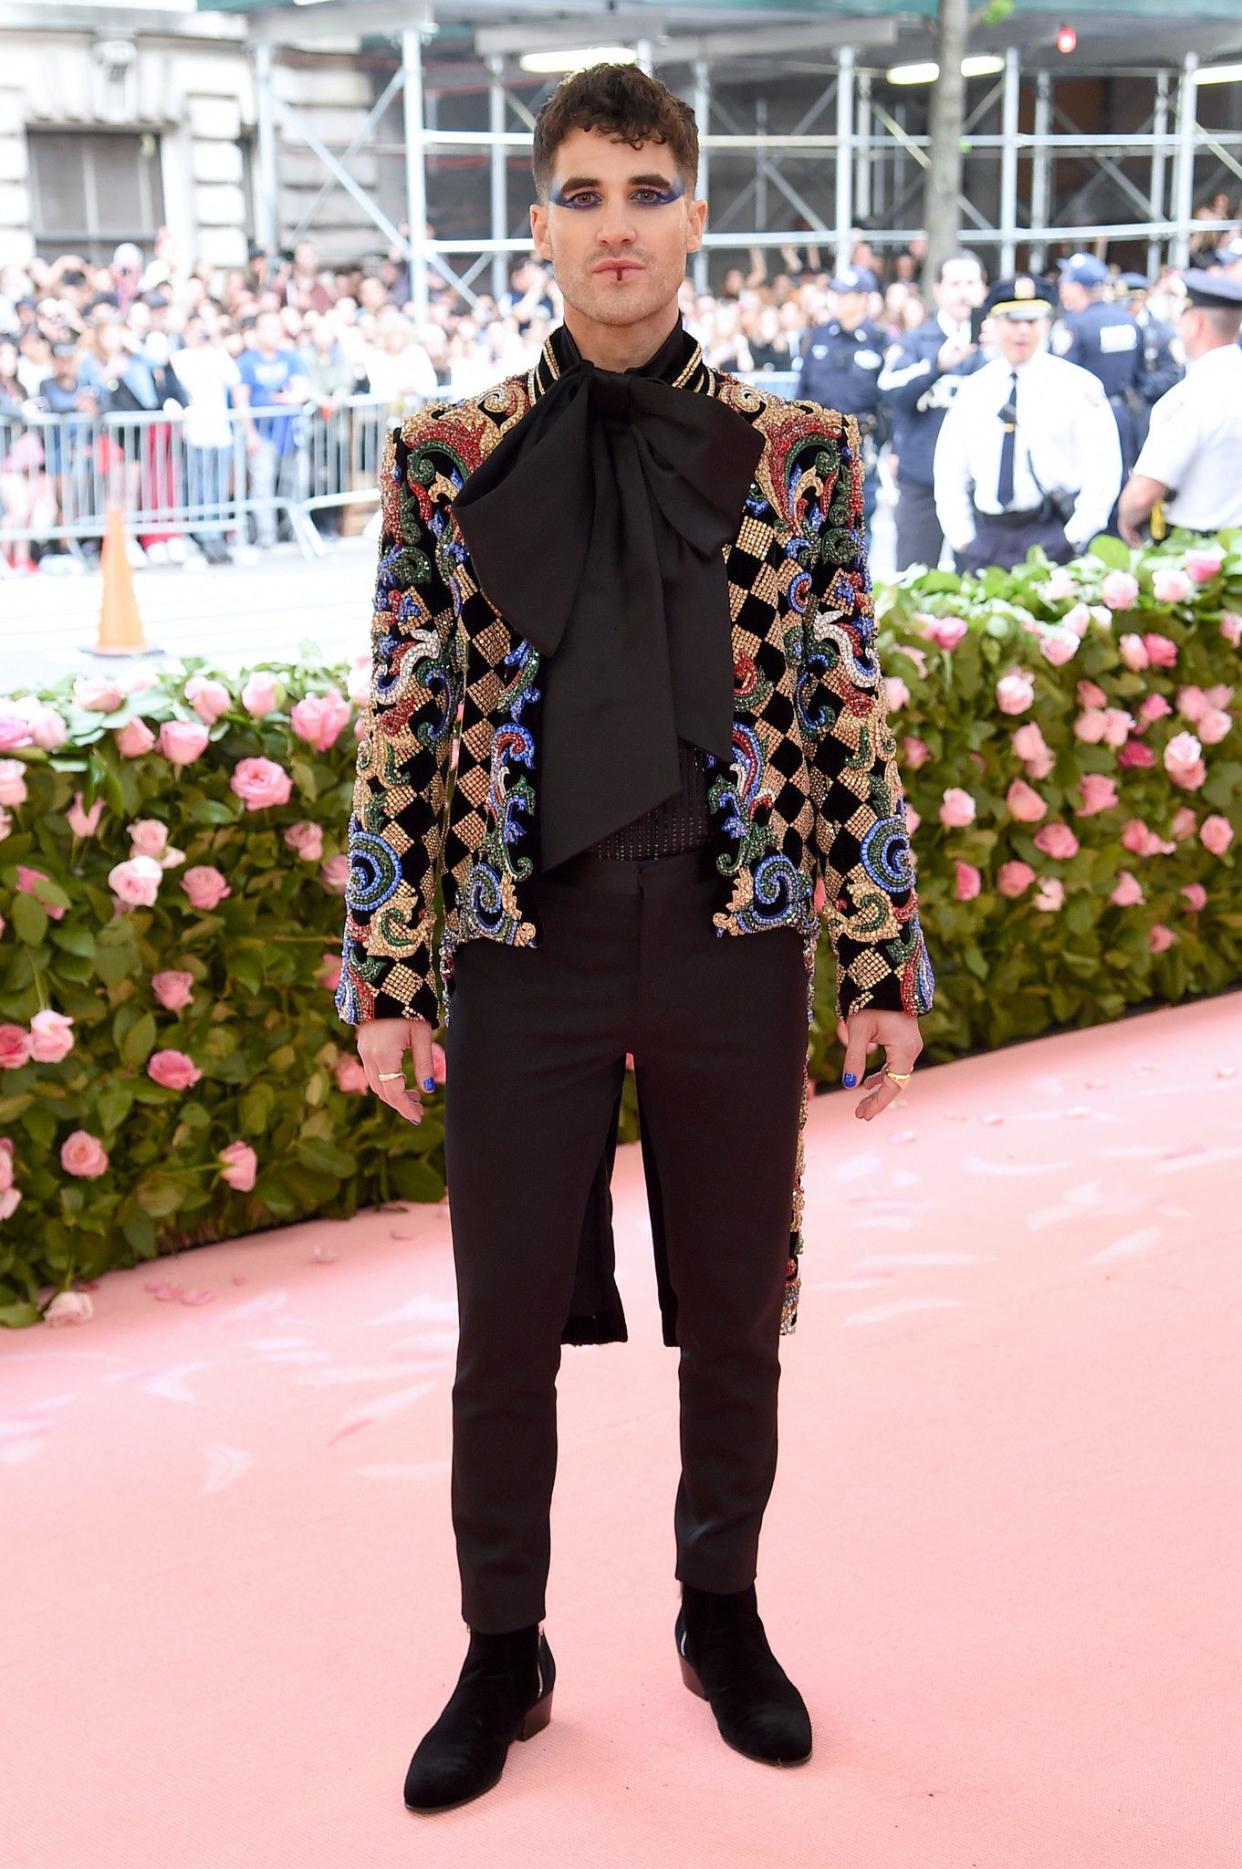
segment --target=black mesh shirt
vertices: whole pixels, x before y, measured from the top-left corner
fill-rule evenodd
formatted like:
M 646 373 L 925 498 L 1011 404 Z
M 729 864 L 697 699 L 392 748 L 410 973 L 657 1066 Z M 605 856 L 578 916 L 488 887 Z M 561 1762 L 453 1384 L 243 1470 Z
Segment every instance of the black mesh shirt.
M 705 845 L 711 837 L 704 750 L 679 738 L 678 753 L 681 775 L 680 791 L 589 847 L 591 854 L 607 858 L 636 860 L 680 853 Z

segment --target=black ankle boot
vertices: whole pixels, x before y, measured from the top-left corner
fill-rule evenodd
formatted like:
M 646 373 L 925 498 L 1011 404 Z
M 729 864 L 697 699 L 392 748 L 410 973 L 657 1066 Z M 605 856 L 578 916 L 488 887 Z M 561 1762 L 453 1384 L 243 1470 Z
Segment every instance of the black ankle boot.
M 527 1740 L 546 1726 L 550 1719 L 555 1663 L 545 1635 L 537 1624 L 517 1631 L 494 1634 L 471 1630 L 468 1652 L 452 1696 L 441 1715 L 421 1741 L 412 1758 L 405 1781 L 404 1800 L 408 1809 L 427 1811 L 444 1809 L 474 1799 L 497 1783 L 503 1771 L 509 1745 L 516 1739 Z
M 710 1702 L 721 1736 L 738 1751 L 763 1762 L 785 1764 L 799 1763 L 811 1755 L 812 1734 L 808 1711 L 800 1694 L 771 1652 L 758 1612 L 754 1583 L 738 1593 L 707 1592 L 684 1582 L 675 1631 L 682 1676 L 688 1689 Z

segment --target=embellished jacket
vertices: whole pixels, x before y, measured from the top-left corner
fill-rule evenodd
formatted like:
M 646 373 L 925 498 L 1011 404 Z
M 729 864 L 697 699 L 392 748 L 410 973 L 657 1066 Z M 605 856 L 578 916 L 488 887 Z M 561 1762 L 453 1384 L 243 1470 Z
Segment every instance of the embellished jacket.
M 874 609 L 865 555 L 860 439 L 856 420 L 806 400 L 786 401 L 707 367 L 697 346 L 675 386 L 720 398 L 759 428 L 766 443 L 726 558 L 734 667 L 733 762 L 706 757 L 712 857 L 718 882 L 711 920 L 719 938 L 749 937 L 790 925 L 802 935 L 810 1025 L 817 937 L 825 925 L 835 953 L 839 1017 L 870 1006 L 921 1014 L 931 1009 L 935 981 L 922 935 L 901 783 L 874 638 Z M 451 1018 L 454 954 L 463 941 L 480 938 L 535 948 L 542 934 L 529 883 L 537 864 L 541 654 L 510 628 L 479 587 L 451 505 L 472 470 L 556 379 L 557 364 L 548 344 L 535 368 L 462 402 L 429 404 L 388 437 L 381 467 L 382 528 L 372 624 L 373 683 L 358 753 L 349 834 L 350 867 L 337 1012 L 351 1026 L 379 1017 Z M 614 1281 L 607 1181 L 598 1178 L 583 1231 L 578 1290 L 563 1342 L 623 1340 L 627 1333 Z M 800 1132 L 782 1335 L 794 1330 L 799 1292 L 803 1152 Z M 667 1282 L 658 1196 L 647 1161 L 665 1343 L 675 1343 L 675 1302 Z M 433 957 L 436 885 L 444 900 L 442 932 Z

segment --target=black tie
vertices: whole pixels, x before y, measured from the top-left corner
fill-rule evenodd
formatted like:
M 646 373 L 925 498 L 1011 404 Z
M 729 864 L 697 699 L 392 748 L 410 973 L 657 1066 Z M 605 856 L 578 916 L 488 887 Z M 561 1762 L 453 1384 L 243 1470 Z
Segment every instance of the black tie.
M 1015 435 L 1016 425 L 1016 398 L 1018 386 L 1018 377 L 1016 371 L 1011 373 L 1009 396 L 1007 404 L 1001 413 L 1004 424 L 996 496 L 1001 510 L 1007 510 L 1011 507 L 1014 496 Z

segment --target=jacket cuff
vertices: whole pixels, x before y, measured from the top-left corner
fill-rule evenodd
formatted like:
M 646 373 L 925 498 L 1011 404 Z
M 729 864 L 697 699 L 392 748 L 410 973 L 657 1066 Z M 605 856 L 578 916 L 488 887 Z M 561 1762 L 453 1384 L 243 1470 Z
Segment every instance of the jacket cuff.
M 354 1027 L 381 1018 L 422 1018 L 434 1031 L 440 1023 L 440 1010 L 435 987 L 430 943 L 418 942 L 403 959 L 369 957 L 358 947 L 356 961 L 351 958 L 349 941 L 343 949 L 341 975 L 334 1002 L 342 1021 Z

